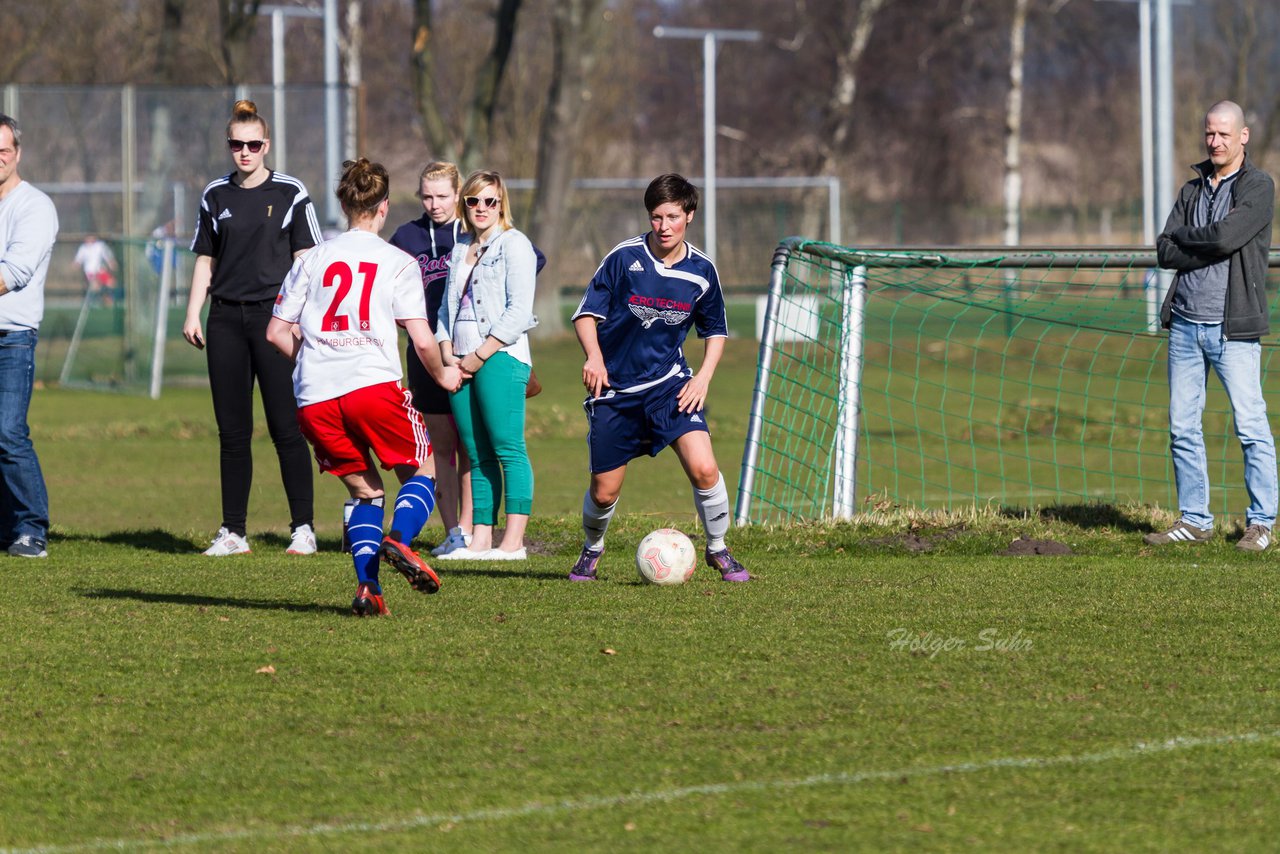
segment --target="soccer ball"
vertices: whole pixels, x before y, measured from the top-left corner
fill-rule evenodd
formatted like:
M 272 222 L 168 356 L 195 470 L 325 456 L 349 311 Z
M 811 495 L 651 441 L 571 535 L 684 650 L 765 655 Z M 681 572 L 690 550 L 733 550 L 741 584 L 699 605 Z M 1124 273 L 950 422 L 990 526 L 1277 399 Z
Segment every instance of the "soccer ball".
M 659 585 L 676 585 L 686 583 L 693 575 L 696 568 L 696 552 L 690 539 L 680 531 L 672 528 L 663 528 L 651 532 L 642 539 L 636 552 L 636 562 L 639 575 L 643 581 Z

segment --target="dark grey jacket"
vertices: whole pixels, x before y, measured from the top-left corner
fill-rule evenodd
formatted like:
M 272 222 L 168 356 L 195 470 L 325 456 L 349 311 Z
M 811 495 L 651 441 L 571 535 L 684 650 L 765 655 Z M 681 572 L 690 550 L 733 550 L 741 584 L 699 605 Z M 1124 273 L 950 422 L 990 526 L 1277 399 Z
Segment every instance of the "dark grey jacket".
M 1232 208 L 1222 220 L 1203 227 L 1192 227 L 1193 217 L 1205 179 L 1213 173 L 1213 163 L 1206 160 L 1192 167 L 1200 176 L 1183 185 L 1173 209 L 1157 241 L 1158 260 L 1161 267 L 1181 272 L 1198 269 L 1228 258 L 1230 262 L 1223 331 L 1227 339 L 1256 339 L 1269 333 L 1269 308 L 1265 288 L 1271 239 L 1271 228 L 1274 211 L 1274 183 L 1268 174 L 1252 166 L 1247 156 L 1232 187 Z M 1164 298 L 1161 310 L 1162 326 L 1169 328 L 1172 317 L 1172 302 L 1177 279 Z

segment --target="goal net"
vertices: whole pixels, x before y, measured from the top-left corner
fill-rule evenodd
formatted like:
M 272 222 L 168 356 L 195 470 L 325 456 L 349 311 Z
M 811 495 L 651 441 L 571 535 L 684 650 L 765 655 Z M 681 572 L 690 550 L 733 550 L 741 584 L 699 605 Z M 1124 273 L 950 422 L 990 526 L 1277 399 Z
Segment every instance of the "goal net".
M 1004 254 L 958 251 L 868 251 L 790 238 L 775 254 L 735 516 L 738 524 L 850 517 L 861 508 L 897 505 L 947 509 L 984 504 L 1015 508 L 1130 502 L 1176 507 L 1169 450 L 1164 334 L 1154 316 L 1169 279 L 1154 273 L 1154 252 L 1122 249 L 1102 251 L 1024 250 Z M 1246 507 L 1241 456 L 1225 394 L 1216 380 L 1210 380 L 1204 423 L 1214 510 L 1227 516 Z M 1277 391 L 1277 373 L 1267 370 L 1278 352 L 1263 339 L 1264 392 Z

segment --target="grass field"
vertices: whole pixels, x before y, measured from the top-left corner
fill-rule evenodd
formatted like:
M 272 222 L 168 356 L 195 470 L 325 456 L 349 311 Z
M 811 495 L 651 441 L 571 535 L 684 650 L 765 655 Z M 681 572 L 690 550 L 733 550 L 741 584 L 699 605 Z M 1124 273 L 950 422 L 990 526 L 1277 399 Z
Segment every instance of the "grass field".
M 55 528 L 48 561 L 10 562 L 1 597 L 6 668 L 0 702 L 0 847 L 6 850 L 381 851 L 1265 850 L 1274 847 L 1280 804 L 1280 706 L 1277 702 L 1276 556 L 1240 554 L 1229 537 L 1167 553 L 1142 546 L 1139 534 L 1170 517 L 1145 507 L 1058 506 L 1031 513 L 987 509 L 965 513 L 871 512 L 853 524 L 735 530 L 732 543 L 757 580 L 728 586 L 702 570 L 691 584 L 668 590 L 638 584 L 630 556 L 642 533 L 669 522 L 699 537 L 686 485 L 670 455 L 634 467 L 596 586 L 563 581 L 580 543 L 577 510 L 586 475 L 576 346 L 567 340 L 534 346 L 546 393 L 532 403 L 529 434 L 539 482 L 527 565 L 441 565 L 444 590 L 427 598 L 390 579 L 390 619 L 357 621 L 345 613 L 353 588 L 349 560 L 336 552 L 342 490 L 332 478 L 317 481 L 321 555 L 285 557 L 286 515 L 269 443 L 263 435 L 249 523 L 254 554 L 211 562 L 197 554 L 217 527 L 217 450 L 207 390 L 169 389 L 160 401 L 54 389 L 38 392 L 31 419 L 51 491 Z M 754 343 L 735 339 L 713 387 L 710 416 L 727 482 L 736 483 L 754 362 Z

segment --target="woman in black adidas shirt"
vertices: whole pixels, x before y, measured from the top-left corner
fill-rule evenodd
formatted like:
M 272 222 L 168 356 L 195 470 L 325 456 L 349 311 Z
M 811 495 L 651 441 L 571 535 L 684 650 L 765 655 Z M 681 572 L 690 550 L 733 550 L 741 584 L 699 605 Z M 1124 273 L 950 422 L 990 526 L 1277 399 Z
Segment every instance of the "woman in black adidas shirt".
M 306 188 L 298 179 L 266 168 L 264 160 L 270 148 L 269 128 L 252 101 L 237 101 L 226 131 L 235 171 L 208 184 L 203 193 L 192 250 L 197 255 L 183 333 L 188 342 L 203 350 L 206 346 L 212 400 L 219 431 L 223 522 L 206 556 L 221 556 L 250 552 L 246 536 L 247 509 L 252 478 L 253 388 L 257 380 L 290 508 L 292 534 L 288 554 L 312 554 L 316 549 L 313 521 L 313 479 L 308 445 L 299 430 L 292 384 L 292 363 L 266 341 L 265 333 L 280 286 L 295 259 L 321 240 L 317 218 Z M 200 320 L 206 295 L 212 299 L 205 331 Z

